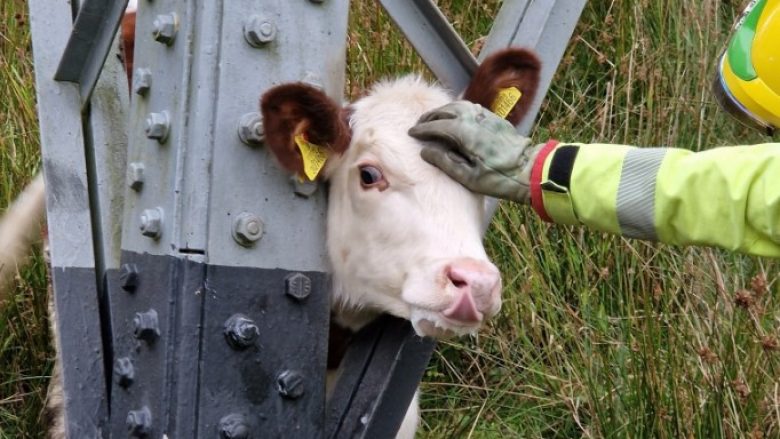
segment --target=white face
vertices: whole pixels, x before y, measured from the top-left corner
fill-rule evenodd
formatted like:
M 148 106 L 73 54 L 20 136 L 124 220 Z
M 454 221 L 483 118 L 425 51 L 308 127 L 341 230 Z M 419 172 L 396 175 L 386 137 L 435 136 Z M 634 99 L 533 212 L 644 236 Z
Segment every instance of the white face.
M 481 223 L 484 211 L 484 198 L 470 192 L 436 168 L 420 159 L 420 142 L 408 136 L 407 131 L 423 113 L 451 101 L 449 94 L 414 78 L 405 78 L 376 86 L 369 95 L 354 103 L 351 120 L 352 142 L 342 157 L 331 159 L 325 172 L 330 182 L 328 222 L 328 249 L 333 267 L 334 295 L 337 305 L 378 310 L 411 320 L 417 332 L 422 335 L 441 337 L 474 332 L 500 309 L 501 280 L 497 268 L 488 261 L 481 239 Z

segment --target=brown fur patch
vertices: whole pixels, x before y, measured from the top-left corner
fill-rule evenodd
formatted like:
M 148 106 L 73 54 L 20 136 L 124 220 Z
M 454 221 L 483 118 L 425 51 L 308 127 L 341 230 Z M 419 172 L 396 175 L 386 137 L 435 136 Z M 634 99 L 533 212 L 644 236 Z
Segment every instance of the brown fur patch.
M 341 106 L 318 89 L 302 83 L 292 83 L 277 86 L 269 90 L 262 96 L 260 105 L 263 119 L 265 142 L 281 165 L 289 171 L 302 174 L 303 164 L 300 152 L 293 139 L 297 134 L 305 133 L 309 142 L 327 148 L 336 153 L 343 153 L 348 147 L 351 137 L 351 133 Z
M 134 44 L 136 20 L 136 12 L 130 12 L 123 15 L 121 23 L 121 48 L 123 56 L 124 64 L 127 73 L 129 86 L 132 87 L 133 62 L 134 60 Z
M 510 48 L 496 52 L 485 59 L 478 68 L 464 94 L 463 98 L 486 107 L 490 108 L 500 88 L 517 87 L 522 93 L 522 97 L 510 112 L 506 118 L 513 125 L 519 123 L 528 111 L 538 88 L 541 63 L 537 56 L 528 49 L 516 48 Z

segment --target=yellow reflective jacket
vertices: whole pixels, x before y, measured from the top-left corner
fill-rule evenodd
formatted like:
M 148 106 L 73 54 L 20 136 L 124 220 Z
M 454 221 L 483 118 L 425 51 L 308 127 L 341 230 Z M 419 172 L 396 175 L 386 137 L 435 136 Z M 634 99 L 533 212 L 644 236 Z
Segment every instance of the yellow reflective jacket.
M 537 191 L 537 203 L 531 203 L 542 217 L 557 223 L 585 225 L 595 229 L 630 237 L 679 245 L 707 245 L 755 255 L 780 258 L 780 143 L 717 148 L 697 153 L 676 148 L 640 148 L 622 145 L 586 144 L 561 144 L 556 145 L 537 164 L 540 169 Z

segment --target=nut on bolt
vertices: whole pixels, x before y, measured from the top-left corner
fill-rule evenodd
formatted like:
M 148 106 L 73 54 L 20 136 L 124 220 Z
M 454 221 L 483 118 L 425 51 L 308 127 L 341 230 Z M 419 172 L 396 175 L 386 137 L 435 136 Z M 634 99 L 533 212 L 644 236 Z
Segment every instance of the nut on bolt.
M 234 240 L 242 246 L 250 246 L 262 237 L 264 230 L 264 224 L 260 218 L 256 215 L 248 212 L 243 212 L 235 219 L 232 232 Z
M 153 112 L 148 115 L 145 122 L 145 133 L 147 138 L 154 139 L 163 144 L 167 139 L 170 127 L 170 117 L 168 111 L 163 111 L 161 112 Z
M 134 334 L 137 339 L 142 339 L 149 343 L 154 342 L 160 335 L 158 315 L 155 309 L 150 309 L 149 311 L 136 313 L 133 320 L 134 330 Z
M 133 410 L 129 411 L 126 420 L 126 424 L 130 437 L 137 438 L 146 438 L 151 434 L 152 426 L 152 418 L 150 410 L 145 405 L 139 410 Z
M 141 190 L 143 186 L 144 182 L 145 167 L 143 163 L 137 162 L 133 162 L 129 164 L 129 179 L 130 181 L 129 186 L 136 192 Z
M 227 342 L 231 347 L 237 350 L 243 350 L 254 344 L 255 341 L 259 335 L 259 329 L 255 323 L 248 317 L 242 314 L 233 314 L 225 323 L 223 332 Z
M 284 370 L 277 378 L 277 390 L 283 397 L 291 399 L 299 399 L 304 393 L 304 388 L 303 377 L 299 372 L 288 370 Z
M 311 292 L 311 280 L 305 275 L 301 273 L 294 273 L 285 277 L 285 290 L 286 294 L 297 301 L 301 301 L 307 298 Z
M 242 116 L 239 121 L 238 132 L 239 137 L 242 142 L 250 146 L 258 146 L 264 141 L 264 131 L 261 114 L 257 112 L 253 112 L 251 113 L 247 113 Z
M 250 429 L 245 417 L 239 414 L 229 414 L 220 419 L 219 424 L 219 434 L 220 439 L 245 439 L 249 438 Z
M 141 213 L 140 220 L 140 230 L 143 235 L 154 239 L 158 239 L 162 232 L 163 210 L 159 207 L 151 209 L 146 209 Z
M 277 31 L 275 23 L 271 20 L 269 18 L 258 15 L 252 15 L 244 23 L 243 29 L 245 40 L 253 47 L 261 47 L 269 43 L 275 39 Z
M 133 291 L 136 289 L 138 282 L 138 269 L 136 264 L 128 263 L 124 263 L 120 268 L 119 280 L 121 288 L 126 291 Z
M 147 68 L 136 68 L 133 77 L 133 82 L 132 87 L 135 94 L 142 95 L 146 95 L 148 92 L 151 86 L 152 77 L 151 70 Z
M 169 46 L 172 45 L 176 37 L 178 26 L 178 16 L 174 13 L 170 13 L 168 14 L 161 14 L 154 18 L 153 25 L 152 35 L 155 41 L 165 44 Z
M 128 388 L 132 384 L 134 380 L 134 369 L 133 364 L 130 358 L 126 357 L 122 357 L 115 360 L 114 371 L 116 380 L 119 385 L 124 388 Z

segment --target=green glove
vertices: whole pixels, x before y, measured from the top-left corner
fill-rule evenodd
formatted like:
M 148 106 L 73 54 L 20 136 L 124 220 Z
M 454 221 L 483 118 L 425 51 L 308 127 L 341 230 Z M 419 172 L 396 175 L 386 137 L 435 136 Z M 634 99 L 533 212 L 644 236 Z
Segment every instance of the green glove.
M 530 204 L 529 180 L 534 160 L 543 145 L 531 145 L 530 139 L 520 136 L 511 124 L 478 104 L 462 101 L 457 101 L 428 112 L 421 117 L 416 125 L 409 130 L 409 135 L 423 141 L 433 141 L 424 145 L 421 154 L 423 159 L 439 168 L 471 191 L 499 198 Z

